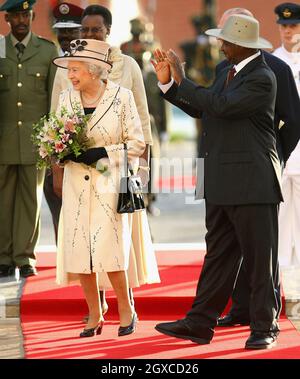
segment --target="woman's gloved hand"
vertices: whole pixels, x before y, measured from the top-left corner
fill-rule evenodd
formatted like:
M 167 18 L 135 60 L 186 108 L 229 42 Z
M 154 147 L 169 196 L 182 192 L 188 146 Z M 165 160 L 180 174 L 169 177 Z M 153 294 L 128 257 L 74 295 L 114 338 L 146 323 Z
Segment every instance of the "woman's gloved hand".
M 102 158 L 107 158 L 108 156 L 105 148 L 103 147 L 99 147 L 101 148 L 93 148 L 86 150 L 88 151 L 82 152 L 77 158 L 74 153 L 68 155 L 61 160 L 62 164 L 63 163 L 68 160 L 70 160 L 77 163 L 83 163 L 87 165 L 91 165 L 97 161 Z

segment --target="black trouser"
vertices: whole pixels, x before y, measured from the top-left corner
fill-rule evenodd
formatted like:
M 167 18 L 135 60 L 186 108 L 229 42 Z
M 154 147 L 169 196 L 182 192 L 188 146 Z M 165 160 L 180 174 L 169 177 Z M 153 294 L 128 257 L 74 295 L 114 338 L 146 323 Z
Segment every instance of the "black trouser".
M 251 330 L 266 332 L 273 330 L 278 330 L 276 315 L 278 307 L 273 280 L 273 268 L 277 263 L 278 237 L 277 204 L 264 205 L 217 206 L 206 202 L 206 222 L 207 232 L 206 236 L 207 252 L 197 288 L 197 292 L 191 309 L 186 316 L 191 326 L 205 328 L 215 328 L 218 318 L 225 308 L 232 293 L 242 259 L 243 258 L 246 277 L 250 287 L 250 296 L 249 305 Z
M 246 320 L 250 320 L 250 309 L 249 309 L 251 289 L 247 279 L 247 274 L 244 267 L 244 264 L 242 263 L 234 288 L 232 295 L 232 305 L 229 312 L 232 316 L 241 319 Z M 278 307 L 276 315 L 276 318 L 279 319 L 282 307 L 281 294 L 280 285 L 279 264 L 274 259 L 272 260 L 273 266 L 273 276 L 275 291 Z
M 45 177 L 44 184 L 44 194 L 51 213 L 55 233 L 56 245 L 57 243 L 59 218 L 62 204 L 62 199 L 55 194 L 53 188 L 53 177 L 52 172 L 51 170 L 47 170 Z

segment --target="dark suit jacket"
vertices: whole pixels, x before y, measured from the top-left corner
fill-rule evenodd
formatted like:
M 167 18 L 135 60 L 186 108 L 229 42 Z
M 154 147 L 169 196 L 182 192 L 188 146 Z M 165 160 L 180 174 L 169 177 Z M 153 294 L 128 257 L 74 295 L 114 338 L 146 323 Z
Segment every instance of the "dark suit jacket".
M 224 85 L 229 67 L 222 70 L 217 77 L 213 85 L 208 89 L 197 85 L 185 78 L 179 87 L 175 83 L 164 97 L 193 117 L 202 117 L 203 135 L 200 152 L 204 160 L 204 177 L 205 197 L 209 203 L 224 205 L 260 204 L 279 203 L 282 199 L 280 187 L 280 164 L 277 153 L 274 126 L 274 114 L 276 90 L 276 79 L 274 73 L 267 65 L 263 57 L 259 56 L 244 67 L 232 80 L 225 89 Z
M 262 51 L 265 61 L 275 74 L 277 81 L 277 89 L 275 107 L 274 125 L 275 129 L 278 155 L 281 161 L 285 164 L 291 153 L 295 148 L 300 138 L 300 101 L 294 78 L 291 69 L 285 62 L 273 55 L 265 51 Z M 217 65 L 216 70 L 217 75 L 225 68 L 229 65 L 229 61 L 225 60 Z M 284 121 L 284 125 L 279 129 L 280 120 Z

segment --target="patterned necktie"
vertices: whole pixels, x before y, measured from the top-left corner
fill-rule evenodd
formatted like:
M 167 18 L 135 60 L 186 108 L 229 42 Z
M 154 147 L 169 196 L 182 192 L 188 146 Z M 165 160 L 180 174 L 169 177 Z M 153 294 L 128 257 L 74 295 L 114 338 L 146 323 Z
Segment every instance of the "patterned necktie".
M 16 47 L 18 51 L 17 56 L 18 60 L 20 60 L 23 54 L 25 49 L 25 45 L 20 42 L 19 41 L 16 45 Z
M 236 71 L 234 67 L 232 67 L 228 72 L 225 84 L 225 87 L 227 87 L 229 83 L 234 77 L 236 73 Z

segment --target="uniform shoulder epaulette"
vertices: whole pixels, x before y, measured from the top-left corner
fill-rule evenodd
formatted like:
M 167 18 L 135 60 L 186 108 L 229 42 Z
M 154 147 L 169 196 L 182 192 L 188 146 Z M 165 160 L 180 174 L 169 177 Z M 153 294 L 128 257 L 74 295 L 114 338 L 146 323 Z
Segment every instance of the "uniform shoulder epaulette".
M 42 40 L 52 44 L 55 45 L 55 43 L 54 42 L 39 35 L 37 37 Z

